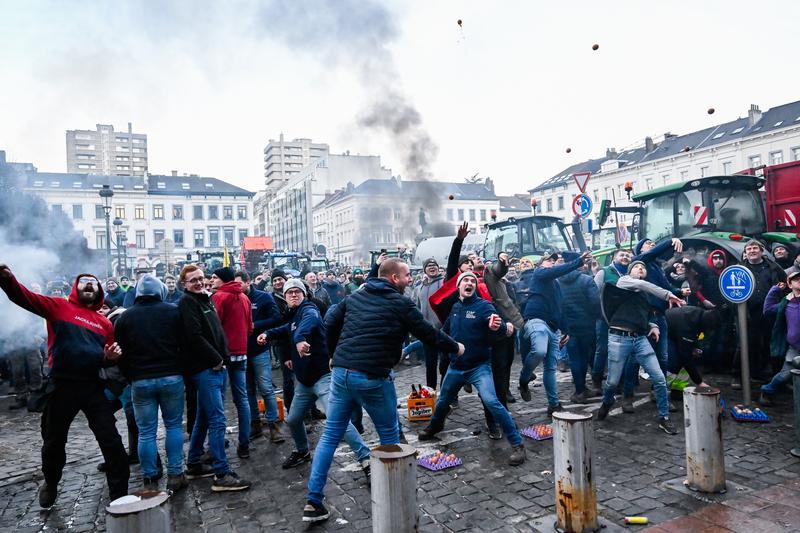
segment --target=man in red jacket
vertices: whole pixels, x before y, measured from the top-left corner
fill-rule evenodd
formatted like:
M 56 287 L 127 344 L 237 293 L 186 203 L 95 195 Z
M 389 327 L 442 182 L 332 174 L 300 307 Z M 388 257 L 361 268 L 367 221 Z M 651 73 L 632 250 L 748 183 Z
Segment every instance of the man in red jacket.
M 251 302 L 244 294 L 241 284 L 235 280 L 235 273 L 230 267 L 224 267 L 214 271 L 211 278 L 214 291 L 212 299 L 224 331 L 231 362 L 228 372 L 234 404 L 237 408 L 239 431 L 239 443 L 236 454 L 241 458 L 249 458 L 249 449 L 251 417 L 246 387 L 247 340 L 253 329 Z
M 47 320 L 48 338 L 49 395 L 42 416 L 42 467 L 44 482 L 39 491 L 40 507 L 49 508 L 56 502 L 58 485 L 66 462 L 65 448 L 71 423 L 79 411 L 83 412 L 104 456 L 110 499 L 114 500 L 127 494 L 129 475 L 128 457 L 116 428 L 112 405 L 105 397 L 99 371 L 101 367 L 114 365 L 122 352 L 115 342 L 113 326 L 106 318 L 98 313 L 104 301 L 103 290 L 97 278 L 90 274 L 81 274 L 75 280 L 68 300 L 40 295 L 30 291 L 18 282 L 7 265 L 0 263 L 0 286 L 13 303 Z

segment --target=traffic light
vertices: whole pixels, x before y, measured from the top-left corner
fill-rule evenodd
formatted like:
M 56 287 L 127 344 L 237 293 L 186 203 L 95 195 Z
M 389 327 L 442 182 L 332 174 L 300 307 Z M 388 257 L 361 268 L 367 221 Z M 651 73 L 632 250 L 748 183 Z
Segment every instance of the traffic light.
M 601 201 L 598 217 L 597 224 L 599 228 L 604 226 L 610 214 L 611 201 L 607 199 Z

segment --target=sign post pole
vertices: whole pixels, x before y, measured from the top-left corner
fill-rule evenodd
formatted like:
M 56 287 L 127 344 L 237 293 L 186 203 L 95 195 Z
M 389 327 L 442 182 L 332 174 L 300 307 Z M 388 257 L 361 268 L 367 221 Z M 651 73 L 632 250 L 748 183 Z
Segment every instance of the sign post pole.
M 750 270 L 740 265 L 732 265 L 723 270 L 719 278 L 719 286 L 721 293 L 728 301 L 737 305 L 741 368 L 741 376 L 744 406 L 749 406 L 751 402 L 751 393 L 747 321 L 748 323 L 746 302 L 752 296 L 755 286 L 755 279 Z

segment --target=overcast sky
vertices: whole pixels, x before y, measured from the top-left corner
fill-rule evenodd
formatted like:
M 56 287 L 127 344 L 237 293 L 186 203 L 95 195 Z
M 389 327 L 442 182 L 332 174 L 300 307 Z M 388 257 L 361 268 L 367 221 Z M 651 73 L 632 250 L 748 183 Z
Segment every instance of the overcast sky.
M 624 148 L 665 132 L 685 133 L 744 115 L 752 102 L 765 109 L 800 99 L 797 63 L 800 1 L 533 1 L 389 1 L 354 0 L 263 2 L 144 1 L 94 2 L 0 1 L 0 145 L 12 161 L 32 162 L 44 171 L 66 171 L 65 129 L 93 129 L 98 122 L 124 129 L 133 121 L 134 131 L 148 134 L 150 173 L 184 172 L 217 177 L 255 191 L 263 186 L 263 147 L 282 132 L 287 138 L 304 137 L 329 144 L 333 153 L 379 154 L 395 174 L 414 175 L 412 150 L 424 144 L 423 170 L 441 180 L 460 180 L 469 175 L 492 176 L 502 193 L 523 192 L 575 162 L 603 155 L 606 147 Z M 406 113 L 387 124 L 375 124 L 376 112 L 398 104 Z

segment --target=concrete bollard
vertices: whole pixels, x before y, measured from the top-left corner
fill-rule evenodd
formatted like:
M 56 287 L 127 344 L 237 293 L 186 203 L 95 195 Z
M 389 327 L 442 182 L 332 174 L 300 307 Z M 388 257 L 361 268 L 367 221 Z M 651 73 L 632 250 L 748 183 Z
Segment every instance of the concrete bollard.
M 141 491 L 111 502 L 106 508 L 107 513 L 106 526 L 108 533 L 136 533 L 140 532 L 157 533 L 167 533 L 172 531 L 170 506 L 166 503 L 169 498 L 169 494 L 162 491 Z
M 593 449 L 592 414 L 562 411 L 553 413 L 554 478 L 556 489 L 556 506 L 557 516 L 556 529 L 565 533 L 580 533 L 597 530 L 601 527 L 598 522 L 596 492 L 593 480 Z
M 721 420 L 719 400 L 720 396 L 719 389 L 708 387 L 685 387 L 684 392 L 685 442 L 687 465 L 687 486 L 692 490 L 709 493 L 726 492 L 726 484 Z
M 374 533 L 409 533 L 418 531 L 418 523 L 416 459 L 416 448 L 405 444 L 382 445 L 372 449 L 370 459 L 371 473 L 372 523 Z
M 800 369 L 792 369 L 791 372 L 793 384 L 794 408 L 795 421 L 794 423 L 796 438 L 796 446 L 792 448 L 790 453 L 794 456 L 800 458 Z

